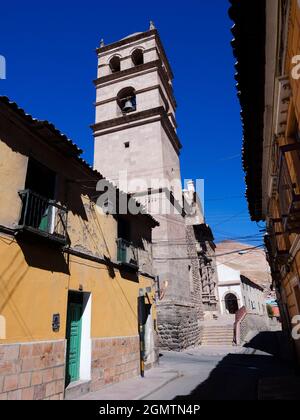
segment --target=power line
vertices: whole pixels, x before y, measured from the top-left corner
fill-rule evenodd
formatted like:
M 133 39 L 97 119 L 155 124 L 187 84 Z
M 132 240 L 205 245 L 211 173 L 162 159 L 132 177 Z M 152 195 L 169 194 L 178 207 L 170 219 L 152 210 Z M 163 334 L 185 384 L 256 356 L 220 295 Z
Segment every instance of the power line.
M 243 212 L 240 212 L 234 215 L 229 218 L 222 221 L 214 225 L 215 224 L 211 224 L 214 226 L 215 226 L 215 227 L 228 222 L 236 218 L 242 214 L 246 213 L 244 212 L 246 211 L 241 211 Z
M 224 256 L 231 255 L 238 253 L 249 251 L 250 252 L 256 249 L 258 249 L 264 247 L 264 243 L 260 245 L 255 247 L 246 248 L 230 252 L 222 254 L 216 255 L 209 255 L 210 258 L 215 258 Z M 171 260 L 175 261 L 180 260 L 191 260 L 195 259 L 199 260 L 202 258 L 196 257 L 168 257 L 166 258 L 152 258 L 155 260 L 160 260 L 162 261 Z M 224 264 L 224 263 L 225 262 L 221 263 Z

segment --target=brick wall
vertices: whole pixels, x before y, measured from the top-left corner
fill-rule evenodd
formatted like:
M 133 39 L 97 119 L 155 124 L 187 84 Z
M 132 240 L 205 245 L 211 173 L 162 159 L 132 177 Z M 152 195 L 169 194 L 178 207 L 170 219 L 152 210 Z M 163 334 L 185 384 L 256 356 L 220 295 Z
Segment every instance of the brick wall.
M 95 391 L 102 388 L 106 385 L 116 383 L 139 375 L 140 371 L 140 357 L 139 336 L 133 337 L 118 337 L 114 338 L 92 339 L 92 378 L 91 391 Z
M 65 340 L 60 341 L 42 342 L 6 345 L 0 345 L 0 400 L 32 400 L 63 399 L 64 391 L 65 361 Z

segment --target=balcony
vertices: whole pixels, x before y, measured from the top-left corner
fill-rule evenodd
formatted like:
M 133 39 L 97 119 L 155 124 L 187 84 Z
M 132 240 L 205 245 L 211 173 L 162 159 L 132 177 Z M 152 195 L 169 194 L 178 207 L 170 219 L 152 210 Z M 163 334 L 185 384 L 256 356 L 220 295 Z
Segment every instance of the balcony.
M 119 238 L 118 240 L 117 238 L 117 260 L 119 264 L 125 265 L 133 268 L 136 269 L 138 268 L 138 250 L 137 248 L 133 246 L 133 244 L 123 239 Z
M 277 267 L 284 265 L 288 262 L 290 256 L 286 245 L 285 238 L 285 233 L 283 230 L 283 224 L 282 219 L 271 219 L 268 228 L 268 235 L 265 236 L 265 243 L 267 250 L 268 257 L 272 272 L 273 271 L 277 271 Z
M 300 167 L 300 144 L 296 143 L 296 144 L 287 145 L 280 148 L 279 159 L 279 171 L 278 188 L 280 208 L 284 231 L 290 233 L 300 233 L 300 189 L 297 181 L 295 183 L 292 178 L 293 169 L 294 171 L 293 177 L 296 181 Z
M 66 207 L 60 205 L 54 201 L 41 196 L 29 190 L 19 191 L 22 202 L 22 206 L 21 215 L 18 228 L 21 231 L 26 231 L 48 239 L 65 246 L 67 242 L 67 211 Z

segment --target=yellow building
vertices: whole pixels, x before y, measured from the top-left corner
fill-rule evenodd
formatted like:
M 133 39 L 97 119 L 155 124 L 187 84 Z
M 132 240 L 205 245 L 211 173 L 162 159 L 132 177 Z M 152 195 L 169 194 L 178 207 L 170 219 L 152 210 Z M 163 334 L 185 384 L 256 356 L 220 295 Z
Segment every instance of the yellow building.
M 237 77 L 239 96 L 241 104 L 244 133 L 244 145 L 243 160 L 246 177 L 248 202 L 252 220 L 257 221 L 265 220 L 267 227 L 265 242 L 273 279 L 273 286 L 276 290 L 281 312 L 282 321 L 300 361 L 300 340 L 292 339 L 292 332 L 296 315 L 300 315 L 300 284 L 299 280 L 300 266 L 300 70 L 300 2 L 296 0 L 247 0 L 241 1 L 231 0 L 232 6 L 230 14 L 235 23 L 233 47 L 237 62 Z
M 118 192 L 80 157 L 81 150 L 50 123 L 34 119 L 4 97 L 0 97 L 0 193 L 1 197 L 0 216 L 0 399 L 58 399 L 69 398 L 139 374 L 142 365 L 140 356 L 150 367 L 155 361 L 155 311 L 154 304 L 156 280 L 152 275 L 151 231 L 158 223 L 151 217 L 141 212 L 135 216 L 118 212 L 121 201 L 128 203 L 129 195 L 119 193 L 114 204 L 113 192 Z M 105 194 L 96 192 L 99 181 L 105 184 L 111 195 L 111 201 L 107 199 L 101 209 L 97 203 Z M 117 214 L 111 214 L 110 204 L 114 206 Z M 145 334 L 148 338 L 144 344 Z

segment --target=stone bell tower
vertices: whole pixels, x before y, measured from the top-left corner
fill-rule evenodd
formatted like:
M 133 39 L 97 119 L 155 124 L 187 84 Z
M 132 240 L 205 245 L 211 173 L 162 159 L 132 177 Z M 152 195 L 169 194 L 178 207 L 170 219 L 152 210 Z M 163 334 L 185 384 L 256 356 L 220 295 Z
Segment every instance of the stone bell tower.
M 158 321 L 162 346 L 175 349 L 181 349 L 198 343 L 200 335 L 201 301 L 201 291 L 195 299 L 195 289 L 192 282 L 201 282 L 193 267 L 187 244 L 187 233 L 185 216 L 182 210 L 182 192 L 179 156 L 181 147 L 176 131 L 176 102 L 172 88 L 173 74 L 158 33 L 151 21 L 149 31 L 141 33 L 136 33 L 109 45 L 104 45 L 103 40 L 97 51 L 98 57 L 98 77 L 95 82 L 96 90 L 96 121 L 93 127 L 95 142 L 94 167 L 106 177 L 124 189 L 119 183 L 120 173 L 126 171 L 128 180 L 127 193 L 139 193 L 139 200 L 158 221 L 161 225 L 153 230 L 153 252 L 155 272 L 159 277 L 164 296 L 158 306 Z

